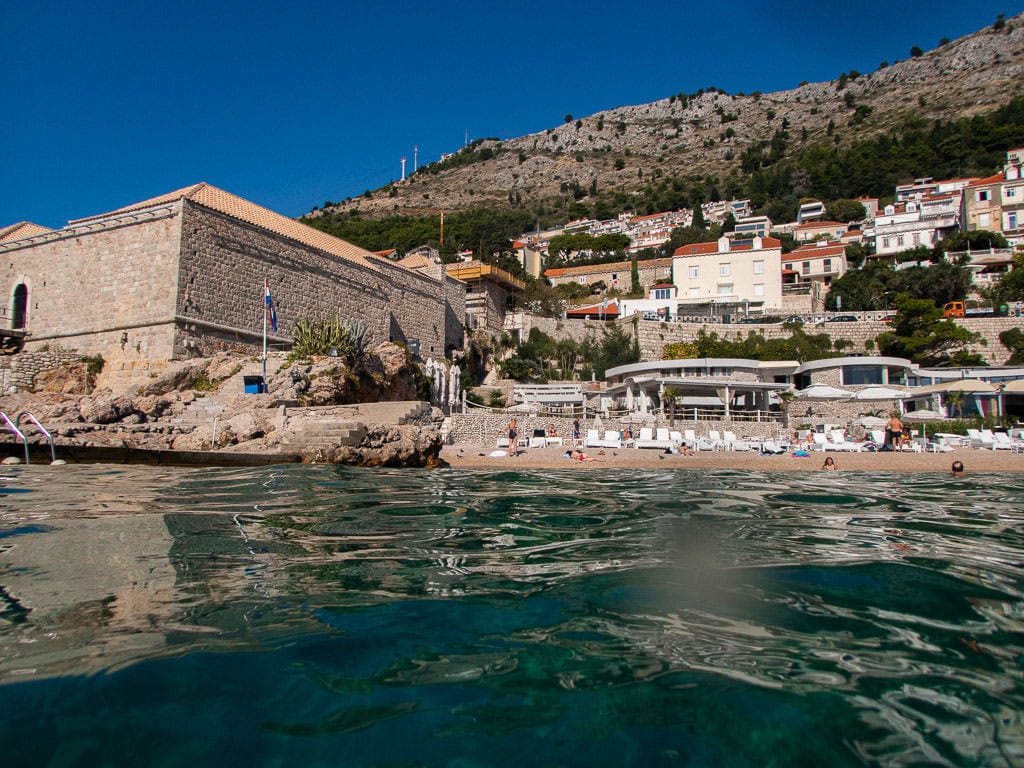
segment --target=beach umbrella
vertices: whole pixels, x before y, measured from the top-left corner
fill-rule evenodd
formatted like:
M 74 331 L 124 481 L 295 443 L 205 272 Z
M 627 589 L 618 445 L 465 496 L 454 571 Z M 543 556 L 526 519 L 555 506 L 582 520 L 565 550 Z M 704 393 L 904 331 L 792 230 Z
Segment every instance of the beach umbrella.
M 813 384 L 808 387 L 796 393 L 796 398 L 803 400 L 838 400 L 849 399 L 853 394 L 849 391 L 823 384 Z
M 885 400 L 902 399 L 909 396 L 907 392 L 882 386 L 870 386 L 858 391 L 853 395 L 853 399 L 858 400 Z
M 458 404 L 459 399 L 460 377 L 460 368 L 456 365 L 452 365 L 450 369 L 449 394 L 449 404 L 453 407 Z
M 855 423 L 868 429 L 878 429 L 882 428 L 886 425 L 887 421 L 879 417 L 873 416 L 864 416 L 857 419 Z
M 919 422 L 940 420 L 947 418 L 937 411 L 926 409 L 920 409 L 918 410 L 910 411 L 902 415 L 902 420 L 910 422 Z
M 943 389 L 947 392 L 953 392 L 957 391 L 967 393 L 994 393 L 998 391 L 998 387 L 991 383 L 975 379 L 962 379 L 946 383 Z

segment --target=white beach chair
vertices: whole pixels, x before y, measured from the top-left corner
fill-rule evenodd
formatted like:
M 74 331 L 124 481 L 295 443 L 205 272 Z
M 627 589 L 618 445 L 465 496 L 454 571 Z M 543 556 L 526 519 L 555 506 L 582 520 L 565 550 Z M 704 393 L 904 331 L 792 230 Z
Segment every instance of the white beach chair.
M 584 447 L 598 447 L 601 441 L 598 429 L 587 429 L 584 441 Z
M 861 444 L 846 440 L 845 432 L 842 430 L 833 430 L 830 435 L 833 446 L 833 450 L 842 451 L 861 452 L 862 448 Z
M 723 439 L 726 450 L 739 451 L 743 451 L 750 450 L 750 446 L 748 442 L 737 439 L 736 434 L 726 429 L 723 433 Z
M 725 444 L 720 434 L 717 430 L 712 430 L 708 429 L 708 441 L 711 445 L 713 450 L 720 450 L 725 449 Z

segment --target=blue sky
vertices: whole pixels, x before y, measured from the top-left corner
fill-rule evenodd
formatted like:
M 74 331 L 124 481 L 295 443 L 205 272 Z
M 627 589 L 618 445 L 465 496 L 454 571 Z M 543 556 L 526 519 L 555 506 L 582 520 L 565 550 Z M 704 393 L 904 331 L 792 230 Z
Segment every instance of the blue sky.
M 4 40 L 0 47 L 0 86 L 5 102 L 0 114 L 0 227 L 23 219 L 54 227 L 204 180 L 287 215 L 298 215 L 323 202 L 359 194 L 401 176 L 400 158 L 418 145 L 421 165 L 461 146 L 465 136 L 513 138 L 560 124 L 567 113 L 578 117 L 714 85 L 733 93 L 793 88 L 802 80 L 829 80 L 848 70 L 873 71 L 880 62 L 907 58 L 912 45 L 931 50 L 942 37 L 956 38 L 992 24 L 1000 12 L 1011 18 L 1024 8 L 1022 2 L 904 2 L 885 4 L 736 1 L 727 4 L 668 2 L 491 2 L 474 5 L 398 2 L 326 4 L 180 0 L 174 3 L 12 2 L 3 12 Z

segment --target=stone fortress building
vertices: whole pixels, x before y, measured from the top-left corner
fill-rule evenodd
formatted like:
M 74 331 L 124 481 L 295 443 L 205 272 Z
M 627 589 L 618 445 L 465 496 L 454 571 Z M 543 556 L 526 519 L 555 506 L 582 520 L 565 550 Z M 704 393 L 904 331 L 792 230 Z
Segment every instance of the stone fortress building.
M 6 293 L 4 327 L 26 331 L 27 350 L 61 347 L 86 355 L 101 354 L 107 361 L 164 361 L 206 355 L 226 348 L 253 352 L 261 348 L 265 308 L 264 281 L 268 280 L 277 312 L 278 330 L 267 338 L 272 347 L 288 346 L 297 321 L 335 316 L 367 323 L 372 343 L 390 340 L 408 344 L 425 357 L 444 357 L 463 347 L 466 316 L 466 285 L 439 270 L 426 270 L 400 265 L 208 184 L 201 183 L 107 213 L 72 221 L 57 231 L 24 223 L 0 229 L 0 285 Z

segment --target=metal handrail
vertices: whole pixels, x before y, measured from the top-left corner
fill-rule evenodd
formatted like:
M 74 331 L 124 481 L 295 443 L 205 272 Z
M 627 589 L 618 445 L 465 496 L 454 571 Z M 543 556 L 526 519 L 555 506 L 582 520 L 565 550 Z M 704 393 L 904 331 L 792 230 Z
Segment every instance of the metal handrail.
M 47 439 L 51 450 L 51 463 L 56 462 L 54 441 L 52 436 L 33 414 L 27 411 L 21 411 L 16 418 L 16 425 L 19 426 L 23 417 L 27 417 Z M 27 454 L 27 439 L 26 441 L 26 456 Z
M 16 436 L 16 444 L 19 439 L 24 443 L 25 459 L 25 463 L 28 464 L 29 462 L 28 441 L 24 434 L 19 430 L 17 425 L 13 422 L 10 419 L 4 412 L 0 411 L 0 417 L 9 430 L 13 432 Z

